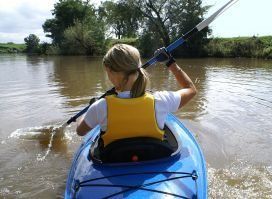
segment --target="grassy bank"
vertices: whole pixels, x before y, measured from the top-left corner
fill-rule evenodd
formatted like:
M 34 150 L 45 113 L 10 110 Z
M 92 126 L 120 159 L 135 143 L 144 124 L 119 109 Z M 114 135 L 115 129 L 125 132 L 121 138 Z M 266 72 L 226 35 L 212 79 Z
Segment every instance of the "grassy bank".
M 218 57 L 223 58 L 236 57 L 257 58 L 272 59 L 272 36 L 263 36 L 261 37 L 245 37 L 223 38 L 211 38 L 206 45 L 202 54 L 208 57 Z M 121 40 L 116 39 L 110 41 L 108 47 L 113 45 L 117 43 L 126 43 L 138 47 L 143 55 L 143 50 L 141 45 L 139 44 L 139 40 L 136 38 L 130 38 L 126 39 L 119 39 Z
M 8 43 L 0 43 L 0 53 L 23 53 L 26 47 L 26 45 L 24 44 L 15 44 L 10 42 Z
M 206 48 L 207 55 L 211 57 L 240 57 L 257 58 L 261 58 L 272 59 L 272 36 L 264 36 L 262 37 L 246 37 L 224 38 L 212 38 L 207 45 Z
M 227 57 L 238 57 L 257 58 L 272 59 L 272 36 L 265 36 L 261 37 L 245 37 L 223 38 L 210 38 L 204 49 L 203 55 L 209 57 L 218 57 L 222 58 Z M 123 39 L 108 39 L 105 43 L 105 49 L 107 49 L 113 45 L 117 43 L 126 43 L 137 47 L 141 51 L 142 55 L 146 55 L 144 53 L 143 46 L 139 42 L 139 38 L 127 38 Z M 21 53 L 25 52 L 26 46 L 25 44 L 18 44 L 10 43 L 2 44 L 0 42 L 0 53 Z M 47 44 L 39 44 L 39 50 L 38 54 L 45 54 L 49 55 L 56 54 L 62 54 L 61 50 L 58 46 Z M 149 43 L 144 45 L 150 45 Z M 77 54 L 75 50 L 74 54 Z

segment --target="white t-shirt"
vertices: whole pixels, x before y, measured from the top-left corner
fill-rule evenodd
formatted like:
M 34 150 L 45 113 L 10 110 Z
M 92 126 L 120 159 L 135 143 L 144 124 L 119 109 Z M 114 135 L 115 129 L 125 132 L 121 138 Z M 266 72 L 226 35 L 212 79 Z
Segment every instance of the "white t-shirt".
M 178 109 L 180 104 L 181 98 L 181 96 L 179 92 L 167 91 L 160 91 L 152 93 L 154 97 L 155 101 L 155 111 L 157 123 L 160 129 L 163 129 L 166 119 L 167 115 L 172 112 L 176 112 Z M 84 117 L 84 120 L 89 127 L 92 128 L 99 124 L 101 128 L 102 131 L 106 131 L 107 127 L 107 106 L 106 99 L 102 98 L 90 106 Z M 130 98 L 130 91 L 124 91 L 126 92 L 121 92 L 116 95 L 120 98 Z

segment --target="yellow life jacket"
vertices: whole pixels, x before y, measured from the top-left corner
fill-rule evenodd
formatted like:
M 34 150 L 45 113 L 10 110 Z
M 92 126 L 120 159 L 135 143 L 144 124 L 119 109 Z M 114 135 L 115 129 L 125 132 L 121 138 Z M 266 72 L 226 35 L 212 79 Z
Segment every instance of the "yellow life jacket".
M 137 98 L 119 98 L 114 95 L 106 96 L 107 107 L 107 130 L 102 136 L 104 147 L 112 142 L 120 139 L 138 137 L 149 137 L 156 138 L 162 140 L 165 132 L 158 127 L 155 115 L 155 101 L 153 95 L 147 93 L 142 96 Z

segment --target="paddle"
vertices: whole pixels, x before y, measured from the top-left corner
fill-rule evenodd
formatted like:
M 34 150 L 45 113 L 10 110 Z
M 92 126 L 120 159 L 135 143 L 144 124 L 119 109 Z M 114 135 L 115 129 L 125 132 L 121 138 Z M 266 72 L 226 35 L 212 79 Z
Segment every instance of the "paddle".
M 191 37 L 191 36 L 200 31 L 206 27 L 217 17 L 221 14 L 228 8 L 236 2 L 239 0 L 231 0 L 223 6 L 213 14 L 209 17 L 201 22 L 183 36 L 178 39 L 174 42 L 169 45 L 166 49 L 170 52 L 172 51 L 182 44 Z M 107 91 L 101 96 L 97 98 L 92 98 L 90 101 L 89 105 L 82 110 L 74 116 L 70 118 L 67 122 L 62 125 L 62 127 L 65 127 L 71 123 L 76 121 L 77 118 L 84 114 L 93 103 L 98 99 L 104 98 L 104 97 L 108 95 L 115 94 L 115 89 L 113 86 L 113 88 Z M 157 62 L 157 57 L 153 57 L 140 67 L 145 68 Z

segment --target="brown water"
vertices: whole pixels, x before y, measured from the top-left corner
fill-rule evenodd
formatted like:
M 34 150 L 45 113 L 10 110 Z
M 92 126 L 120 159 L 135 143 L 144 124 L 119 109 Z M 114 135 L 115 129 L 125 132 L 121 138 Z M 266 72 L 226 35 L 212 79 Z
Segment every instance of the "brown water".
M 101 66 L 101 58 L 77 57 L 30 57 L 14 55 L 1 55 L 0 60 L 0 184 L 0 198 L 62 198 L 65 187 L 66 178 L 74 153 L 82 140 L 75 133 L 75 124 L 71 125 L 62 132 L 56 128 L 87 105 L 90 98 L 101 94 L 111 87 Z M 204 152 L 207 164 L 209 179 L 209 198 L 272 198 L 272 122 L 272 61 L 249 59 L 187 59 L 178 61 L 185 71 L 190 75 L 198 90 L 198 95 L 182 110 L 176 114 L 196 136 Z M 151 76 L 151 89 L 156 90 L 175 90 L 177 85 L 172 75 L 161 65 L 147 69 Z

